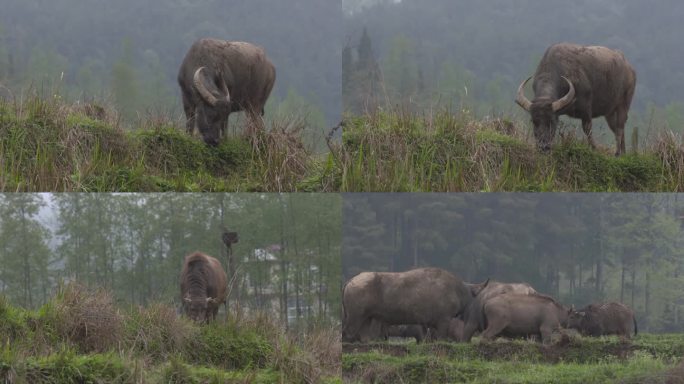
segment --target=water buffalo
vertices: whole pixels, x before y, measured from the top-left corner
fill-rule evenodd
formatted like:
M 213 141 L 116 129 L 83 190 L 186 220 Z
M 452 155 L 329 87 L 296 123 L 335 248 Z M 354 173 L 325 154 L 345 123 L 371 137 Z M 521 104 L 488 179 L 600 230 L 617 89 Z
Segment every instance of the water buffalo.
M 582 120 L 583 129 L 592 148 L 596 147 L 591 134 L 592 126 L 592 118 L 604 116 L 616 139 L 616 157 L 625 153 L 624 129 L 636 83 L 636 72 L 620 51 L 598 46 L 582 46 L 574 44 L 562 43 L 548 47 L 538 66 L 534 75 L 521 83 L 517 91 L 516 103 L 530 113 L 534 127 L 534 134 L 539 148 L 543 151 L 548 151 L 555 134 L 559 115 L 565 115 Z M 534 98 L 532 102 L 526 98 L 523 91 L 525 84 L 533 77 Z
M 403 272 L 363 272 L 349 280 L 343 288 L 343 341 L 357 341 L 365 328 L 370 327 L 373 318 L 387 325 L 416 324 L 435 329 L 434 336 L 439 339 L 446 338 L 450 319 L 461 315 L 472 299 L 470 291 L 463 282 L 452 274 L 439 268 L 421 268 Z
M 471 289 L 476 296 L 471 302 L 465 313 L 464 320 L 465 324 L 462 331 L 462 341 L 469 342 L 476 332 L 482 332 L 485 328 L 484 318 L 482 317 L 484 305 L 493 298 L 499 295 L 507 293 L 515 293 L 524 295 L 533 294 L 537 294 L 537 291 L 527 283 L 505 283 L 487 280 L 486 284 L 481 288 L 476 284 L 472 284 Z
M 638 331 L 636 320 L 633 310 L 624 304 L 616 302 L 610 302 L 608 303 L 599 303 L 591 304 L 579 310 L 572 312 L 568 319 L 568 328 L 576 329 L 585 335 L 592 336 L 610 335 L 613 334 L 628 338 L 631 337 L 632 332 L 636 335 Z
M 571 309 L 567 309 L 547 295 L 531 294 L 505 293 L 492 298 L 484 304 L 483 313 L 487 325 L 482 334 L 483 339 L 490 340 L 500 335 L 508 337 L 518 337 L 541 336 L 542 342 L 546 344 L 551 341 L 551 337 L 554 331 L 560 330 L 561 326 L 566 324 Z
M 217 145 L 221 134 L 227 125 L 228 117 L 231 112 L 246 110 L 255 124 L 257 114 L 263 115 L 265 105 L 275 82 L 275 68 L 262 48 L 246 42 L 234 42 L 207 38 L 196 41 L 190 48 L 180 67 L 177 79 L 181 89 L 183 106 L 186 117 L 186 129 L 190 135 L 196 126 L 207 145 Z
M 221 264 L 217 259 L 199 252 L 195 252 L 185 257 L 184 264 L 181 272 L 180 283 L 183 312 L 195 321 L 207 321 L 215 319 L 219 307 L 226 299 L 227 278 Z

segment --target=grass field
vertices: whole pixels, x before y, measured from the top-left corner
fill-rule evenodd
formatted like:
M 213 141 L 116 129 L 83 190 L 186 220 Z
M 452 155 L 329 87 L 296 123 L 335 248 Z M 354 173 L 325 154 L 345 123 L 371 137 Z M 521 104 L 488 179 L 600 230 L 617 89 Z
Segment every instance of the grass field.
M 586 144 L 584 138 L 566 133 L 560 135 L 550 153 L 544 154 L 537 151 L 531 137 L 522 123 L 500 119 L 477 120 L 466 113 L 455 114 L 445 111 L 420 114 L 398 111 L 381 111 L 374 114 L 348 118 L 345 122 L 342 145 L 333 152 L 338 161 L 341 177 L 339 184 L 342 191 L 596 191 L 684 191 L 684 146 L 681 138 L 671 133 L 665 133 L 652 140 L 652 144 L 635 153 L 615 158 L 613 146 L 593 150 Z
M 544 346 L 533 341 L 500 339 L 492 342 L 479 342 L 476 338 L 472 344 L 443 342 L 421 344 L 396 342 L 363 344 L 343 344 L 342 366 L 344 382 L 352 383 L 570 383 L 684 383 L 684 364 L 680 365 L 684 352 L 684 335 L 679 334 L 665 335 L 644 334 L 631 341 L 621 341 L 617 337 L 589 338 L 575 337 L 553 346 Z
M 303 334 L 289 334 L 267 316 L 260 314 L 245 315 L 237 319 L 234 315 L 208 325 L 198 325 L 177 316 L 174 308 L 160 304 L 127 309 L 115 307 L 108 292 L 90 290 L 78 285 L 72 284 L 65 287 L 49 302 L 36 311 L 28 311 L 12 306 L 0 295 L 0 382 L 33 384 L 64 383 L 340 383 L 340 355 L 339 330 L 332 327 L 320 327 Z
M 141 119 L 133 128 L 125 127 L 120 122 L 115 111 L 91 104 L 66 105 L 58 99 L 43 99 L 36 96 L 19 101 L 0 101 L 0 191 L 10 192 L 17 191 L 149 192 L 162 191 L 321 191 L 332 190 L 334 166 L 330 154 L 316 154 L 303 143 L 304 122 L 296 117 L 266 123 L 266 129 L 253 136 L 238 134 L 226 137 L 217 148 L 208 147 L 198 138 L 191 137 L 184 132 L 184 123 L 162 116 Z M 246 127 L 231 126 L 237 132 L 246 132 Z

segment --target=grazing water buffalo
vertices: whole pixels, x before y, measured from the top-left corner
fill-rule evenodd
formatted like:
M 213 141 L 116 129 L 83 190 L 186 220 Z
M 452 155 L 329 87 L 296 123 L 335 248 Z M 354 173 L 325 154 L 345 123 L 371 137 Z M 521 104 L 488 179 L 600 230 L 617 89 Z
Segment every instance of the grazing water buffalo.
M 519 337 L 540 336 L 543 343 L 551 342 L 552 333 L 560 329 L 562 325 L 566 324 L 570 310 L 565 308 L 549 296 L 537 294 L 528 294 L 506 293 L 492 298 L 484 304 L 483 313 L 487 325 L 482 334 L 483 339 L 490 340 L 499 335 L 510 337 Z
M 447 271 L 437 268 L 421 268 L 399 273 L 385 272 L 363 272 L 349 280 L 343 288 L 343 308 L 344 312 L 342 337 L 344 341 L 357 341 L 366 328 L 371 326 L 373 319 L 387 325 L 417 324 L 435 329 L 435 337 L 441 339 L 446 338 L 450 319 L 461 315 L 472 299 L 470 291 L 462 281 Z
M 537 294 L 536 290 L 526 283 L 505 283 L 488 280 L 482 288 L 474 290 L 475 298 L 467 309 L 464 317 L 465 321 L 462 333 L 462 341 L 469 342 L 475 332 L 482 332 L 486 327 L 482 313 L 483 314 L 484 305 L 493 298 L 506 293 L 515 293 L 523 295 Z M 472 286 L 476 286 L 474 283 Z
M 191 135 L 196 125 L 206 144 L 217 145 L 221 134 L 227 125 L 229 113 L 243 110 L 248 112 L 255 124 L 256 114 L 263 114 L 265 105 L 275 82 L 275 68 L 262 48 L 245 42 L 235 42 L 206 38 L 195 42 L 188 51 L 179 69 L 178 80 L 181 89 L 183 106 L 186 117 L 186 129 Z
M 207 321 L 215 319 L 220 304 L 224 302 L 226 298 L 227 278 L 221 264 L 217 259 L 199 252 L 196 252 L 185 257 L 180 279 L 181 295 L 183 308 L 183 312 L 196 321 Z
M 632 332 L 636 335 L 638 331 L 636 320 L 633 310 L 624 304 L 615 302 L 599 303 L 591 304 L 579 310 L 572 312 L 568 319 L 568 328 L 573 328 L 588 336 L 597 336 L 613 334 L 628 338 L 631 337 Z
M 516 103 L 530 113 L 534 127 L 534 134 L 539 148 L 543 151 L 548 151 L 555 134 L 559 115 L 565 115 L 582 120 L 583 129 L 591 146 L 596 147 L 591 134 L 592 126 L 592 118 L 604 116 L 616 139 L 616 157 L 625 153 L 624 129 L 635 88 L 636 80 L 636 72 L 620 51 L 598 46 L 585 46 L 563 43 L 549 46 L 540 62 L 534 75 L 521 83 L 517 91 Z M 524 86 L 533 77 L 533 88 L 535 97 L 532 101 L 528 100 L 523 93 Z

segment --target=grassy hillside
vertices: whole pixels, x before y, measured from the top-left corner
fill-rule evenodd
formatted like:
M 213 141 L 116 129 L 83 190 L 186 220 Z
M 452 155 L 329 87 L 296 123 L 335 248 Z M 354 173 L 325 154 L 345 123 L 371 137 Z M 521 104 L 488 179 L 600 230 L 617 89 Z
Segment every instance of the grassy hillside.
M 64 288 L 48 303 L 36 311 L 28 311 L 12 306 L 0 295 L 0 382 L 7 383 L 275 383 L 340 383 L 340 359 L 339 330 L 331 328 L 313 330 L 305 335 L 289 335 L 264 315 L 243 316 L 239 320 L 232 317 L 206 325 L 198 325 L 177 316 L 174 308 L 160 304 L 128 309 L 116 308 L 108 292 L 88 290 L 81 286 L 73 284 Z
M 521 123 L 499 119 L 477 120 L 465 113 L 454 115 L 446 111 L 418 115 L 410 113 L 392 111 L 350 118 L 345 122 L 342 146 L 333 151 L 340 165 L 340 187 L 342 191 L 684 191 L 684 146 L 681 139 L 671 134 L 665 134 L 654 140 L 650 148 L 618 158 L 613 157 L 614 148 L 590 149 L 583 138 L 565 134 L 558 138 L 550 154 L 540 154 Z
M 114 111 L 92 104 L 68 105 L 61 103 L 58 98 L 46 100 L 35 97 L 23 101 L 0 101 L 0 191 L 136 191 L 143 192 L 168 191 L 329 191 L 332 166 L 328 155 L 314 154 L 303 145 L 301 120 L 293 116 L 292 121 L 275 121 L 267 123 L 267 131 L 253 137 L 229 136 L 216 148 L 206 147 L 199 138 L 188 137 L 180 126 L 182 122 L 171 122 L 166 117 L 144 119 L 132 130 L 123 128 Z M 246 127 L 237 127 L 238 132 L 246 132 Z
M 342 370 L 345 383 L 391 383 L 404 382 L 427 383 L 561 383 L 684 383 L 684 363 L 679 363 L 684 353 L 684 336 L 679 334 L 673 335 L 639 335 L 633 342 L 621 341 L 615 337 L 599 338 L 574 338 L 553 346 L 543 346 L 532 341 L 520 340 L 498 340 L 493 342 L 455 343 L 432 343 L 420 345 L 412 343 L 343 344 Z

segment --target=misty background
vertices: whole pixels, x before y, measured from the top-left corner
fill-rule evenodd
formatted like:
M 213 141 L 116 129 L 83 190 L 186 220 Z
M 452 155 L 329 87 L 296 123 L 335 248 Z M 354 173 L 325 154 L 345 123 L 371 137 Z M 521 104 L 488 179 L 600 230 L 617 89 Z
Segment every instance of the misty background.
M 467 282 L 482 282 L 488 278 L 505 282 L 527 282 L 540 292 L 554 296 L 566 305 L 582 306 L 598 301 L 621 301 L 636 310 L 640 330 L 651 332 L 684 332 L 684 196 L 680 194 L 581 194 L 559 193 L 526 194 L 472 193 L 444 194 L 345 194 L 343 199 L 342 264 L 344 282 L 362 271 L 403 271 L 418 267 L 432 266 L 447 269 Z
M 184 55 L 195 40 L 206 37 L 249 42 L 262 46 L 276 67 L 276 84 L 268 102 L 266 118 L 293 114 L 307 118 L 309 135 L 320 141 L 331 125 L 339 121 L 341 108 L 340 38 L 342 25 L 340 2 L 312 0 L 260 0 L 242 1 L 220 0 L 199 1 L 189 0 L 114 1 L 50 0 L 0 0 L 0 96 L 10 94 L 17 97 L 28 89 L 38 90 L 41 95 L 64 98 L 70 101 L 80 100 L 102 102 L 115 107 L 126 121 L 133 122 L 142 116 L 163 114 L 179 118 L 182 114 L 180 95 L 176 79 L 177 72 Z M 229 120 L 235 123 L 237 113 Z
M 179 276 L 185 256 L 198 250 L 220 260 L 232 283 L 229 299 L 231 310 L 261 310 L 270 313 L 287 327 L 300 327 L 338 322 L 340 307 L 340 258 L 341 196 L 334 194 L 221 194 L 217 193 L 185 194 L 164 193 L 154 194 L 134 194 L 80 193 L 48 194 L 0 194 L 0 293 L 13 303 L 28 308 L 37 308 L 51 297 L 60 283 L 74 280 L 93 288 L 103 288 L 111 291 L 119 303 L 145 305 L 160 302 L 179 306 Z M 232 256 L 228 255 L 222 237 L 225 230 L 237 232 L 239 241 L 232 245 Z
M 519 83 L 532 75 L 546 48 L 554 43 L 571 42 L 586 45 L 602 45 L 621 50 L 637 71 L 637 86 L 628 123 L 628 136 L 635 126 L 639 127 L 639 139 L 643 141 L 666 129 L 681 133 L 684 129 L 684 52 L 681 48 L 681 37 L 684 33 L 684 9 L 675 0 L 663 0 L 651 3 L 638 0 L 584 0 L 570 3 L 559 0 L 522 0 L 518 1 L 496 0 L 343 0 L 344 26 L 343 56 L 343 101 L 345 112 L 360 113 L 378 106 L 390 106 L 419 111 L 435 106 L 449 107 L 453 112 L 464 111 L 477 117 L 494 116 L 529 121 L 524 111 L 513 102 Z M 613 144 L 613 136 L 603 120 L 596 120 L 594 135 L 603 142 Z M 580 127 L 577 121 L 564 119 L 575 127 Z M 532 99 L 532 91 L 528 84 L 526 95 Z

